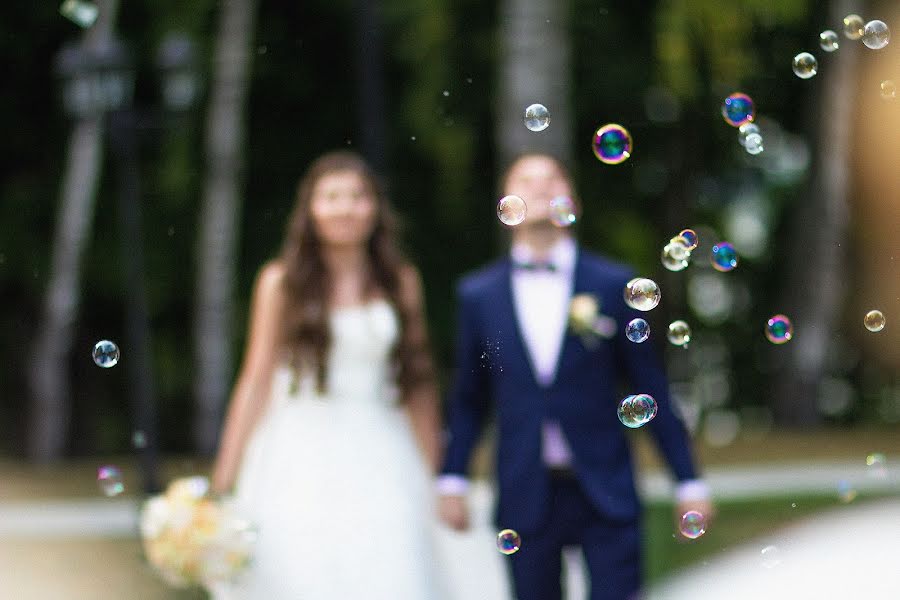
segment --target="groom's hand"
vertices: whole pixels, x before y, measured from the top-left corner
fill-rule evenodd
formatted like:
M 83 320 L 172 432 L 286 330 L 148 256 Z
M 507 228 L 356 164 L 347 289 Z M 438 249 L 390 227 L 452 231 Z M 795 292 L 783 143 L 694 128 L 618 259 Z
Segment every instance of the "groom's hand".
M 460 531 L 468 529 L 469 525 L 469 512 L 466 497 L 461 495 L 440 495 L 438 499 L 438 513 L 440 518 L 446 525 L 455 530 Z

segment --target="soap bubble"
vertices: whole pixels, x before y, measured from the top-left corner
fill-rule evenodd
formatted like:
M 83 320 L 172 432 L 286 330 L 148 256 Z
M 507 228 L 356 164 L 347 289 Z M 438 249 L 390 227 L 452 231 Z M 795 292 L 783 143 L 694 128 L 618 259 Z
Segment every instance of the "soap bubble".
M 523 222 L 526 216 L 526 204 L 519 196 L 513 195 L 507 195 L 500 200 L 497 207 L 497 213 L 501 222 L 509 226 L 516 226 Z
M 842 503 L 850 503 L 858 496 L 858 492 L 850 482 L 843 480 L 838 482 L 837 489 L 838 497 Z
M 777 567 L 781 562 L 779 549 L 775 546 L 770 545 L 761 550 L 761 563 L 764 568 L 771 569 Z
M 684 320 L 675 320 L 668 327 L 667 337 L 670 343 L 677 346 L 687 347 L 691 339 L 691 328 Z
M 656 416 L 658 409 L 655 399 L 651 396 L 647 394 L 639 394 L 635 395 L 630 395 L 621 401 L 617 410 L 617 414 L 620 421 L 629 428 L 638 428 L 649 422 Z
M 568 227 L 575 223 L 577 219 L 576 206 L 574 201 L 569 196 L 557 196 L 550 201 L 550 218 L 553 223 L 559 227 Z
M 792 339 L 793 331 L 792 323 L 788 317 L 782 314 L 778 314 L 768 319 L 765 330 L 765 334 L 768 340 L 775 344 L 784 344 Z
M 875 309 L 867 312 L 864 318 L 864 324 L 867 329 L 872 332 L 878 332 L 885 328 L 886 320 L 883 314 L 880 310 Z
M 758 125 L 754 123 L 750 122 L 744 124 L 739 127 L 739 137 L 738 135 L 739 142 L 742 146 L 746 147 L 746 140 L 749 135 L 754 134 L 760 134 L 760 129 Z
M 119 495 L 124 492 L 125 488 L 122 478 L 122 473 L 118 468 L 112 465 L 106 465 L 100 467 L 97 472 L 97 481 L 100 488 L 104 495 L 108 497 L 113 497 Z
M 817 59 L 811 54 L 807 52 L 801 52 L 794 57 L 792 64 L 793 71 L 796 76 L 802 79 L 808 79 L 816 75 L 818 66 Z
M 893 80 L 883 80 L 880 85 L 880 89 L 881 97 L 886 100 L 891 100 L 896 98 L 896 86 Z
M 744 147 L 748 154 L 753 155 L 758 155 L 764 151 L 763 138 L 759 133 L 751 133 L 745 138 Z
M 861 16 L 854 14 L 850 14 L 843 18 L 843 31 L 846 38 L 853 40 L 858 40 L 864 35 L 865 23 Z
M 711 259 L 712 265 L 717 271 L 726 272 L 733 270 L 738 265 L 738 257 L 733 245 L 727 242 L 720 242 L 712 247 Z
M 837 33 L 832 30 L 825 30 L 819 34 L 820 46 L 825 52 L 835 52 L 839 47 L 839 37 Z
M 498 533 L 497 540 L 497 547 L 500 552 L 505 555 L 512 555 L 520 549 L 521 545 L 521 537 L 515 530 L 509 529 L 504 529 Z
M 890 38 L 890 31 L 887 25 L 882 20 L 872 20 L 865 25 L 862 41 L 868 48 L 876 50 L 884 48 L 888 45 Z
M 884 478 L 887 476 L 886 459 L 884 453 L 875 452 L 867 455 L 866 460 L 866 464 L 868 468 L 868 472 L 870 476 L 878 478 Z
M 724 120 L 730 125 L 734 127 L 739 127 L 754 120 L 755 114 L 755 104 L 751 97 L 745 93 L 735 92 L 728 96 L 724 101 L 721 110 Z
M 681 271 L 687 267 L 689 263 L 690 252 L 682 241 L 676 241 L 674 237 L 673 240 L 663 248 L 661 255 L 661 261 L 663 265 L 667 270 L 675 272 Z
M 697 539 L 705 533 L 706 524 L 706 520 L 703 514 L 697 511 L 688 511 L 682 515 L 679 528 L 681 535 L 689 539 Z
M 661 298 L 661 293 L 658 285 L 652 280 L 645 278 L 639 278 L 630 283 L 632 284 L 626 287 L 627 298 L 626 302 L 633 308 L 644 312 L 652 310 L 658 305 Z
M 97 19 L 99 12 L 96 3 L 82 0 L 65 0 L 60 7 L 60 14 L 67 18 L 79 26 L 85 29 L 93 26 Z
M 542 104 L 535 103 L 529 106 L 525 109 L 524 120 L 525 125 L 529 130 L 537 132 L 542 131 L 548 127 L 550 123 L 550 115 L 548 109 Z
M 650 334 L 650 327 L 646 320 L 639 318 L 635 318 L 628 323 L 625 330 L 626 336 L 631 342 L 637 343 L 641 343 L 647 340 Z
M 147 444 L 147 438 L 145 432 L 138 430 L 133 433 L 132 438 L 132 444 L 135 449 L 142 449 L 146 448 Z
M 692 229 L 685 229 L 680 232 L 678 236 L 684 239 L 687 243 L 689 250 L 694 250 L 699 244 L 699 238 L 696 232 Z
M 595 155 L 600 161 L 609 164 L 618 164 L 623 162 L 631 156 L 633 143 L 630 133 L 623 127 L 617 124 L 608 124 L 601 127 L 595 132 L 592 143 L 592 148 Z
M 92 353 L 93 361 L 99 366 L 103 368 L 110 368 L 114 366 L 118 363 L 120 356 L 120 352 L 118 346 L 114 343 L 108 340 L 101 340 L 95 344 Z

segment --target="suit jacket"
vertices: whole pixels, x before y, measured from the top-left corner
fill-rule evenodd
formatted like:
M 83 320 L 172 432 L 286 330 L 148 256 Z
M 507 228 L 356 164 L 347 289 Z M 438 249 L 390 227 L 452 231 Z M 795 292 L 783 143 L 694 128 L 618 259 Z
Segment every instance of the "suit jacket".
M 649 393 L 658 403 L 658 415 L 647 425 L 678 481 L 696 478 L 688 437 L 680 419 L 672 411 L 665 374 L 651 344 L 629 342 L 623 333 L 626 322 L 642 315 L 624 305 L 623 290 L 633 274 L 625 267 L 579 248 L 573 279 L 573 294 L 592 294 L 599 300 L 602 313 L 616 320 L 616 334 L 610 339 L 597 338 L 591 345 L 567 328 L 559 357 L 556 378 L 550 385 L 541 385 L 535 376 L 519 328 L 513 302 L 510 258 L 505 258 L 461 279 L 457 289 L 458 307 L 455 376 L 449 395 L 448 443 L 442 473 L 466 475 L 471 455 L 489 415 L 494 414 L 498 432 L 496 465 L 498 482 L 497 525 L 525 532 L 538 530 L 549 514 L 549 475 L 541 457 L 542 425 L 546 419 L 558 420 L 571 449 L 575 475 L 585 492 L 600 513 L 614 520 L 629 521 L 637 518 L 639 507 L 625 426 L 618 420 L 619 384 L 625 379 L 630 393 Z

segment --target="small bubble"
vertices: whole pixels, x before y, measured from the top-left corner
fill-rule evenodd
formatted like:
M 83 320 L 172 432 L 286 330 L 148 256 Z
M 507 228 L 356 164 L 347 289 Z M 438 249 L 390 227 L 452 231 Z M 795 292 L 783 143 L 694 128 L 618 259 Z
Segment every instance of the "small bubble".
M 507 195 L 498 202 L 497 211 L 498 217 L 502 223 L 508 226 L 515 226 L 520 224 L 525 220 L 526 214 L 526 204 L 519 196 L 513 195 Z
M 896 98 L 896 85 L 894 81 L 890 80 L 883 80 L 880 85 L 880 89 L 881 97 L 886 100 L 892 100 Z
M 466 79 L 466 83 L 471 84 L 473 83 L 473 78 L 469 77 L 467 78 Z
M 861 16 L 854 14 L 850 14 L 843 18 L 843 30 L 845 37 L 851 40 L 858 40 L 863 36 L 865 28 L 865 23 Z
M 103 494 L 108 497 L 112 497 L 117 496 L 124 492 L 125 488 L 122 478 L 122 474 L 119 468 L 112 465 L 106 465 L 100 467 L 97 472 L 97 482 Z
M 724 119 L 728 124 L 734 127 L 739 127 L 754 120 L 755 114 L 755 103 L 749 95 L 741 92 L 736 92 L 731 94 L 724 100 L 721 108 L 721 112 Z
M 721 272 L 727 272 L 733 270 L 738 265 L 738 256 L 733 245 L 727 242 L 720 242 L 712 247 L 711 254 L 711 258 L 712 266 L 717 270 Z
M 792 64 L 792 68 L 795 75 L 802 79 L 809 79 L 816 75 L 818 67 L 817 59 L 811 54 L 807 52 L 801 52 L 794 57 Z
M 761 550 L 761 563 L 764 568 L 771 569 L 779 565 L 781 561 L 779 548 L 770 545 Z
M 869 48 L 875 50 L 882 49 L 888 45 L 890 38 L 890 31 L 887 25 L 882 20 L 872 20 L 865 25 L 862 39 L 864 44 Z
M 793 328 L 790 319 L 784 315 L 780 314 L 772 317 L 766 322 L 765 334 L 768 340 L 774 344 L 783 344 L 791 340 L 793 335 Z
M 99 12 L 96 3 L 82 0 L 65 0 L 60 7 L 60 14 L 67 18 L 77 25 L 85 29 L 93 26 L 97 19 Z
M 631 156 L 633 145 L 631 134 L 623 126 L 616 124 L 607 124 L 596 130 L 592 142 L 592 148 L 595 156 L 602 162 L 606 164 L 618 164 L 623 162 Z
M 556 196 L 550 202 L 550 220 L 558 227 L 564 228 L 572 225 L 577 221 L 577 216 L 575 203 L 569 196 Z
M 759 133 L 751 133 L 744 139 L 744 146 L 747 153 L 751 155 L 759 155 L 764 151 L 763 138 Z
M 442 93 L 443 96 L 445 97 L 449 97 L 450 93 L 449 90 L 444 90 Z
M 146 435 L 143 431 L 138 430 L 133 433 L 132 438 L 132 444 L 134 448 L 138 449 L 142 449 L 146 448 L 147 444 L 147 440 Z
M 257 52 L 259 55 L 263 55 L 267 53 L 267 46 L 263 45 L 258 47 Z
M 176 229 L 172 226 L 170 226 L 167 230 L 167 235 L 170 237 L 174 236 L 175 230 Z
M 645 312 L 652 310 L 659 304 L 661 297 L 661 293 L 658 285 L 653 280 L 645 278 L 638 278 L 629 282 L 625 289 L 626 303 L 631 307 L 637 310 Z
M 706 529 L 706 520 L 703 514 L 697 511 L 688 511 L 682 515 L 679 529 L 682 536 L 689 539 L 697 539 L 705 533 Z
M 416 136 L 411 136 L 410 139 L 412 141 L 416 141 Z
M 687 347 L 691 339 L 692 332 L 690 326 L 684 320 L 675 320 L 668 327 L 667 337 L 670 343 L 677 346 Z
M 103 368 L 110 368 L 114 366 L 118 363 L 120 356 L 120 352 L 118 346 L 114 343 L 108 340 L 101 340 L 95 344 L 92 353 L 93 361 L 99 366 Z
M 791 508 L 794 509 L 792 508 L 797 508 L 797 504 L 794 502 L 791 503 Z
M 649 422 L 656 416 L 658 409 L 657 403 L 653 397 L 648 394 L 639 394 L 635 395 L 630 395 L 621 401 L 617 410 L 617 415 L 622 424 L 633 429 L 638 428 Z
M 550 115 L 548 109 L 542 104 L 535 103 L 530 105 L 525 109 L 524 118 L 524 122 L 527 129 L 534 132 L 539 132 L 544 130 L 550 125 Z
M 832 30 L 826 30 L 821 32 L 819 36 L 820 42 L 820 47 L 827 52 L 833 52 L 839 49 L 839 37 L 837 33 Z
M 504 529 L 498 533 L 497 540 L 497 547 L 500 552 L 505 555 L 511 555 L 517 552 L 521 546 L 521 537 L 515 530 L 509 529 Z
M 885 316 L 883 314 L 880 310 L 875 309 L 867 312 L 864 318 L 864 324 L 867 329 L 872 332 L 879 332 L 884 329 L 886 322 Z
M 635 318 L 628 323 L 625 330 L 626 336 L 631 342 L 637 343 L 641 343 L 647 340 L 650 334 L 650 327 L 646 320 L 639 318 Z

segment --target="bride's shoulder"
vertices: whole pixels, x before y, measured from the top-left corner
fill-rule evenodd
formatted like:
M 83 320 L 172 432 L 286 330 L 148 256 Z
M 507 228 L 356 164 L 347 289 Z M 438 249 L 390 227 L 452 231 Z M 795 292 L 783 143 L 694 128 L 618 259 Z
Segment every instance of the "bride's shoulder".
M 286 270 L 282 261 L 276 259 L 265 263 L 260 269 L 257 274 L 254 290 L 257 297 L 274 302 L 280 301 L 284 296 L 284 285 Z

